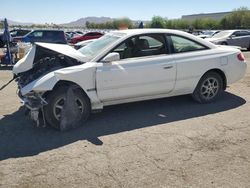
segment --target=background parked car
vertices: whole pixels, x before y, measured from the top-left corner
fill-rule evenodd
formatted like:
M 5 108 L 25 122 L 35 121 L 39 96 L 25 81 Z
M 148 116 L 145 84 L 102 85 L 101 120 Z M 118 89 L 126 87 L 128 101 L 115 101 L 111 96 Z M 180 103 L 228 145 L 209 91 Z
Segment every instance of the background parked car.
M 14 29 L 10 31 L 10 35 L 13 37 L 20 37 L 25 35 L 30 32 L 31 32 L 31 30 L 25 29 Z M 3 38 L 3 33 L 1 33 L 0 36 L 0 48 L 3 47 L 4 47 L 5 43 L 5 41 L 4 43 L 2 36 Z
M 39 42 L 54 43 L 63 44 L 67 44 L 67 42 L 64 31 L 60 30 L 35 30 L 31 32 L 22 37 L 14 37 L 13 40 L 15 42 L 32 42 L 30 43 Z
M 68 31 L 64 33 L 67 34 L 70 38 L 71 39 L 75 37 L 81 36 L 84 34 L 82 33 L 78 33 L 74 31 Z
M 103 36 L 103 33 L 97 32 L 89 32 L 81 36 L 73 37 L 70 42 L 70 43 L 75 44 L 81 41 L 83 41 L 87 40 L 101 38 L 99 37 Z
M 216 34 L 220 32 L 221 31 L 215 30 L 206 30 L 208 31 L 204 31 L 199 35 L 197 36 L 204 39 L 205 38 L 210 38 Z
M 242 48 L 248 48 L 246 49 L 250 50 L 250 31 L 246 30 L 224 30 L 226 31 L 222 31 L 216 34 L 212 37 L 207 39 L 209 41 L 215 44 L 222 45 L 226 45 L 239 46 Z

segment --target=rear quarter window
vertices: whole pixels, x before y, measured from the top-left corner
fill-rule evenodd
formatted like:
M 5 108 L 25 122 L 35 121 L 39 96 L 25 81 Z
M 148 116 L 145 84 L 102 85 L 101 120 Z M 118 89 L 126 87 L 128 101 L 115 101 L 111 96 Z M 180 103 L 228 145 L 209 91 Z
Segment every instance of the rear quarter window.
M 171 38 L 174 50 L 174 53 L 179 53 L 195 51 L 208 49 L 206 48 L 208 47 L 201 45 L 203 44 L 199 44 L 199 43 L 189 39 L 179 36 L 171 36 Z

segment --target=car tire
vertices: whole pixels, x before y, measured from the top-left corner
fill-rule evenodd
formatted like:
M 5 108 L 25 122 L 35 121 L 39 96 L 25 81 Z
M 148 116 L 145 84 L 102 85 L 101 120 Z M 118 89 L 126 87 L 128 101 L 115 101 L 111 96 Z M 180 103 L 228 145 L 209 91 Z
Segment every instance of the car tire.
M 46 122 L 52 127 L 56 129 L 61 131 L 65 131 L 65 130 L 61 128 L 60 116 L 59 118 L 57 114 L 60 114 L 60 108 L 62 109 L 64 107 L 64 103 L 67 93 L 69 86 L 61 86 L 50 93 L 46 96 L 46 100 L 48 104 L 44 107 L 44 114 Z M 76 122 L 72 125 L 66 129 L 67 130 L 69 130 L 77 127 L 81 125 L 82 123 L 83 122 L 87 120 L 90 114 L 91 110 L 90 100 L 84 92 L 78 88 L 73 90 L 77 105 L 81 106 L 81 115 L 77 122 Z
M 247 49 L 249 52 L 250 50 L 250 43 L 249 46 Z
M 219 98 L 224 90 L 223 89 L 223 81 L 221 76 L 216 72 L 209 72 L 202 76 L 202 77 L 196 87 L 192 95 L 193 99 L 198 102 L 201 103 L 209 103 L 214 101 Z
M 227 42 L 222 42 L 221 45 L 228 45 Z

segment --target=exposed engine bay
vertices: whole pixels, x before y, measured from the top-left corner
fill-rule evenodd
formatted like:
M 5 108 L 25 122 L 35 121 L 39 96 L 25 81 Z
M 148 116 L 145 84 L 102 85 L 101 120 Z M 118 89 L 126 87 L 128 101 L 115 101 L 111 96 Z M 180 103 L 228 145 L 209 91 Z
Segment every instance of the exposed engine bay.
M 45 126 L 46 124 L 44 113 L 44 106 L 48 105 L 47 99 L 44 92 L 31 91 L 26 94 L 22 94 L 21 90 L 34 81 L 45 76 L 51 72 L 64 68 L 79 65 L 84 63 L 83 60 L 84 56 L 83 56 L 77 51 L 71 47 L 67 45 L 62 45 L 52 46 L 55 44 L 49 44 L 41 43 L 39 44 L 35 44 L 22 60 L 21 60 L 13 67 L 14 78 L 18 85 L 18 96 L 22 99 L 23 103 L 27 109 L 26 114 L 29 114 L 32 120 L 36 122 L 37 126 Z
M 38 46 L 36 48 L 36 52 L 32 69 L 29 70 L 18 74 L 16 80 L 21 88 L 40 77 L 52 71 L 54 71 L 63 68 L 82 64 L 82 63 L 70 57 L 60 54 L 57 52 Z

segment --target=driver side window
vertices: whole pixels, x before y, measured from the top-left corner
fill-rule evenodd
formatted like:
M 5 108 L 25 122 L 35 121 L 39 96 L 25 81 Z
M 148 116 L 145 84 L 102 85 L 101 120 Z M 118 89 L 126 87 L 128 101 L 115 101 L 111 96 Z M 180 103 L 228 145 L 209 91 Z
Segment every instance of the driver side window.
M 41 31 L 36 31 L 32 33 L 31 32 L 30 37 L 34 37 L 38 38 L 43 36 L 43 32 Z
M 159 55 L 163 54 L 167 54 L 166 46 L 165 41 L 164 35 L 158 34 L 151 34 L 149 35 L 143 35 L 130 38 L 125 41 L 115 49 L 112 51 L 120 54 L 120 58 L 123 59 L 141 57 Z

